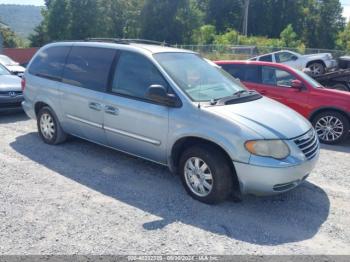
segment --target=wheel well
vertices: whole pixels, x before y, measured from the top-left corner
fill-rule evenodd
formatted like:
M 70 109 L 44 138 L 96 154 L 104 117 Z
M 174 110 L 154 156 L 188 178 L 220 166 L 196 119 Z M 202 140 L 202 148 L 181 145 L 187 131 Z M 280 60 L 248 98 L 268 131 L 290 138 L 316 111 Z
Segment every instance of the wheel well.
M 324 108 L 320 109 L 312 113 L 310 117 L 309 116 L 310 122 L 314 122 L 313 121 L 318 114 L 328 111 L 331 111 L 336 112 L 341 114 L 345 117 L 350 121 L 350 116 L 346 113 L 343 111 L 339 109 L 333 108 Z
M 308 62 L 306 66 L 307 67 L 309 67 L 311 64 L 316 63 L 321 63 L 325 68 L 326 66 L 324 62 L 325 61 L 319 60 L 314 60 L 309 62 Z
M 44 106 L 49 106 L 45 103 L 41 102 L 38 102 L 36 103 L 34 109 L 35 107 L 35 112 L 36 116 L 37 116 L 41 108 L 46 107 Z
M 231 158 L 228 154 L 222 147 L 211 141 L 202 138 L 194 137 L 186 137 L 180 139 L 176 142 L 172 148 L 171 155 L 172 166 L 174 169 L 175 173 L 177 173 L 178 169 L 180 158 L 183 152 L 188 148 L 197 145 L 209 145 L 214 147 L 218 150 L 222 152 L 229 164 L 233 175 L 234 185 L 234 190 L 239 193 L 239 182 L 236 173 L 234 165 Z

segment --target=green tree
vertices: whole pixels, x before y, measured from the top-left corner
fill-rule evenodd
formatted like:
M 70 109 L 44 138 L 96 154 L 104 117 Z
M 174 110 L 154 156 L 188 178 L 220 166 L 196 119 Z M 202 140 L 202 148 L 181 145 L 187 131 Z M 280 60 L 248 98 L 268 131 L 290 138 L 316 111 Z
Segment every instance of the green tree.
M 203 25 L 194 31 L 193 34 L 192 40 L 194 44 L 201 44 L 199 45 L 211 44 L 214 42 L 216 35 L 216 30 L 215 26 L 211 25 Z
M 198 3 L 202 8 L 204 10 L 205 14 L 204 22 L 207 24 L 211 24 L 215 26 L 216 30 L 220 33 L 224 33 L 230 28 L 240 31 L 242 27 L 243 14 L 242 12 L 244 0 L 211 0 L 203 1 L 203 0 Z
M 47 36 L 48 40 L 61 40 L 70 39 L 71 36 L 70 31 L 71 12 L 70 1 L 66 0 L 52 0 L 48 3 L 49 7 L 48 12 L 46 12 L 47 18 Z
M 174 0 L 146 0 L 141 12 L 140 27 L 140 35 L 142 38 L 168 42 L 169 43 L 182 43 L 190 41 L 193 30 L 199 26 L 199 10 L 193 10 L 196 6 L 194 1 L 182 0 L 172 1 Z
M 350 52 L 350 22 L 348 22 L 348 23 L 344 30 L 342 31 L 338 34 L 338 38 L 336 42 L 336 47 L 340 49 L 345 50 L 348 52 Z
M 70 20 L 70 36 L 73 39 L 84 39 L 90 37 L 98 37 L 100 34 L 97 29 L 98 29 L 98 17 L 99 13 L 98 2 L 95 0 L 70 0 L 70 11 L 71 15 Z M 56 1 L 62 1 L 58 0 Z
M 301 40 L 299 40 L 297 35 L 294 31 L 293 27 L 290 23 L 280 34 L 281 44 L 284 47 L 288 47 L 295 48 L 299 47 L 302 43 L 301 44 Z

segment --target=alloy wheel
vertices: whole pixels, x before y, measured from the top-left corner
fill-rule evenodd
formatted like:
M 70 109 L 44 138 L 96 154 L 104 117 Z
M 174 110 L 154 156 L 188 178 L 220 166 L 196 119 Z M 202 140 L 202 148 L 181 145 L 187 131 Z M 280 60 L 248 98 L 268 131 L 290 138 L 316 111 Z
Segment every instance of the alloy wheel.
M 213 177 L 210 169 L 208 165 L 201 159 L 197 157 L 192 157 L 186 161 L 184 168 L 185 177 L 186 183 L 189 188 L 192 192 L 198 196 L 203 197 L 209 195 L 213 187 Z
M 334 116 L 325 116 L 321 118 L 316 122 L 315 129 L 320 139 L 324 141 L 334 141 L 340 138 L 342 135 L 344 131 L 344 126 L 341 120 Z

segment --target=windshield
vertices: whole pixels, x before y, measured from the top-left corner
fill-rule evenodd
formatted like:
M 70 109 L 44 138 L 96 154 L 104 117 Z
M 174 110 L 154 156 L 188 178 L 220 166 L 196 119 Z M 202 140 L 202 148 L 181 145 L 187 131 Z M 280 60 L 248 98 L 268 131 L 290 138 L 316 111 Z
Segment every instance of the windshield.
M 244 86 L 228 74 L 224 72 L 221 68 L 210 64 L 198 55 L 190 53 L 159 53 L 154 55 L 155 58 L 164 69 L 184 92 L 190 97 L 192 101 L 199 102 L 203 102 L 215 100 L 232 95 L 238 91 L 245 90 Z
M 17 63 L 8 57 L 6 56 L 0 56 L 0 63 L 4 65 L 17 65 Z
M 295 72 L 301 77 L 305 80 L 314 88 L 324 87 L 322 85 L 310 76 L 307 74 L 299 70 L 295 69 Z
M 11 75 L 11 74 L 5 67 L 0 64 L 0 75 Z

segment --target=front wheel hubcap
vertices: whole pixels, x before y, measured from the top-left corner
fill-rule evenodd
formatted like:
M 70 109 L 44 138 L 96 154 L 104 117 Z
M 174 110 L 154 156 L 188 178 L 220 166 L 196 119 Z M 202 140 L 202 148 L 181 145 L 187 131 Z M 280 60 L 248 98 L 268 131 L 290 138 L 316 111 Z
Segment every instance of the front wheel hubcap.
M 45 113 L 41 115 L 40 122 L 40 129 L 42 134 L 46 139 L 51 140 L 53 137 L 55 133 L 55 126 L 52 116 L 47 113 Z
M 320 139 L 324 141 L 334 141 L 340 138 L 342 135 L 344 131 L 344 127 L 342 122 L 341 121 L 341 120 L 334 116 L 326 116 L 321 118 L 316 122 L 315 129 Z
M 208 165 L 201 159 L 197 157 L 192 157 L 186 161 L 184 168 L 185 177 L 186 183 L 190 190 L 196 195 L 202 197 L 209 195 L 213 187 L 213 178 L 212 173 Z

